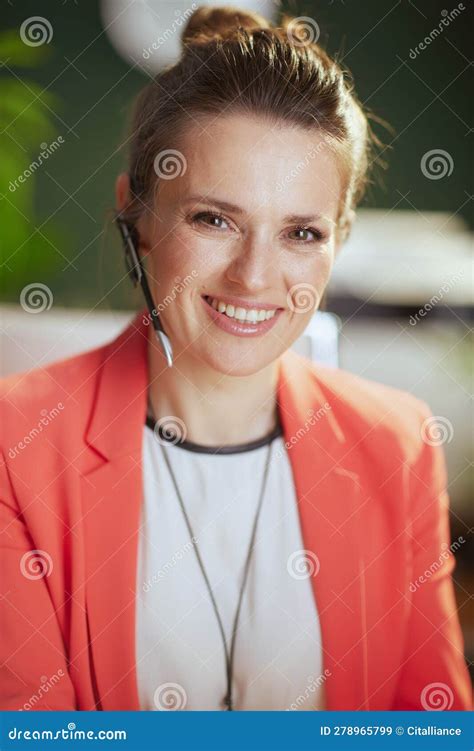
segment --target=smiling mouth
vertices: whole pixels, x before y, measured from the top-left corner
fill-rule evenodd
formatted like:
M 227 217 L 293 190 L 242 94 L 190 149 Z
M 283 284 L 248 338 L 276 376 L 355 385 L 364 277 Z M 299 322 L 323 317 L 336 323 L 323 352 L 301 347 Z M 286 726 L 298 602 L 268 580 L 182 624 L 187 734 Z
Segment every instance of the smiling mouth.
M 255 325 L 272 319 L 282 308 L 257 308 L 245 307 L 226 303 L 218 298 L 216 298 L 203 294 L 203 298 L 210 307 L 211 307 L 218 313 L 241 324 Z

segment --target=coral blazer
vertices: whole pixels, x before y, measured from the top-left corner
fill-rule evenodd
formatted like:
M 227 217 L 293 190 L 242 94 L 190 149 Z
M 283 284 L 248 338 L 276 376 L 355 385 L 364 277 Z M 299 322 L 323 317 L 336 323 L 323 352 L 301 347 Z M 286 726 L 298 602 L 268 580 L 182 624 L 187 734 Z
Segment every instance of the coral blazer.
M 99 710 L 139 710 L 135 649 L 135 613 L 137 542 L 143 491 L 141 455 L 147 392 L 147 332 L 140 312 L 114 341 L 76 356 L 0 381 L 1 407 L 0 517 L 2 598 L 0 604 L 0 709 Z M 304 549 L 315 553 L 320 564 L 311 581 L 320 619 L 327 710 L 414 710 L 434 708 L 471 709 L 471 691 L 451 578 L 455 561 L 450 549 L 445 463 L 441 448 L 422 441 L 420 429 L 431 413 L 425 403 L 402 391 L 373 382 L 344 371 L 312 363 L 289 349 L 280 359 L 278 397 L 286 445 L 294 478 Z

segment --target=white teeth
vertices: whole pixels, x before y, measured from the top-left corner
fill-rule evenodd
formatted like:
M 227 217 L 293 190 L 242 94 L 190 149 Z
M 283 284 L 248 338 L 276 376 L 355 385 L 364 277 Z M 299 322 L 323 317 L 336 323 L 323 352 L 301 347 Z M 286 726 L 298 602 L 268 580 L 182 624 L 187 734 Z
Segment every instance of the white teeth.
M 242 322 L 255 323 L 270 319 L 275 315 L 276 309 L 272 310 L 256 309 L 246 309 L 242 307 L 236 307 L 229 304 L 229 305 L 215 298 L 208 298 L 211 305 L 217 311 Z

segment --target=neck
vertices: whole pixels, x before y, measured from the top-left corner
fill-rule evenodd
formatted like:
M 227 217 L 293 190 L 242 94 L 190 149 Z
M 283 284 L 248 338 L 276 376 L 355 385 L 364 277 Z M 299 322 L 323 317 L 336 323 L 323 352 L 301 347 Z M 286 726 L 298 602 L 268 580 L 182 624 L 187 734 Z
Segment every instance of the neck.
M 184 422 L 186 433 L 186 439 L 202 445 L 215 446 L 233 445 L 257 440 L 274 430 L 278 420 L 278 409 L 276 400 L 279 360 L 274 361 L 257 373 L 247 376 L 231 376 L 220 373 L 183 353 L 170 369 L 150 326 L 148 340 L 148 395 L 155 419 L 173 416 Z

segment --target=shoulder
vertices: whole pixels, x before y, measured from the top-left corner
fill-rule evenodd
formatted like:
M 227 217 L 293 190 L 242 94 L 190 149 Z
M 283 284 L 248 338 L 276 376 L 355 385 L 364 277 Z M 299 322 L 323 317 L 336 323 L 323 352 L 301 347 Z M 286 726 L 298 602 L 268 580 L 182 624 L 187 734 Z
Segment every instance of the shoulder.
M 405 390 L 363 377 L 349 371 L 342 369 L 314 364 L 312 370 L 320 384 L 336 398 L 342 406 L 354 411 L 366 420 L 374 422 L 382 419 L 389 414 L 396 420 L 398 416 L 402 420 L 418 419 L 419 416 L 429 411 L 429 407 L 424 401 Z
M 52 439 L 55 432 L 53 425 L 56 421 L 59 428 L 62 423 L 80 428 L 80 424 L 87 419 L 87 404 L 92 402 L 99 371 L 110 343 L 108 343 L 79 354 L 49 363 L 43 367 L 36 367 L 28 371 L 16 373 L 0 379 L 0 445 L 5 453 L 18 450 L 18 446 L 28 442 L 48 425 L 53 429 L 48 432 Z
M 443 445 L 452 430 L 452 424 L 443 417 L 435 416 L 427 403 L 405 390 L 386 385 L 341 369 L 308 362 L 301 364 L 313 384 L 314 402 L 325 405 L 339 431 L 339 440 L 342 446 L 342 463 L 352 467 L 364 483 L 372 488 L 375 498 L 383 487 L 384 499 L 393 498 L 393 505 L 386 503 L 387 508 L 403 507 L 401 499 L 406 491 L 413 500 L 412 507 L 405 506 L 405 514 L 421 515 L 426 509 L 434 520 L 440 513 L 439 504 L 444 504 L 444 514 L 449 502 L 446 492 L 448 477 Z M 315 420 L 315 432 L 320 421 Z
M 72 356 L 49 363 L 44 366 L 37 366 L 29 370 L 16 373 L 0 379 L 0 400 L 5 409 L 9 405 L 28 410 L 40 405 L 45 399 L 49 400 L 53 396 L 62 396 L 69 395 L 83 386 L 103 360 L 110 342 L 100 346 Z
M 367 452 L 379 453 L 382 449 L 395 452 L 401 459 L 411 462 L 416 460 L 426 441 L 427 431 L 432 430 L 435 419 L 429 406 L 426 402 L 407 391 L 372 380 L 343 369 L 313 362 L 296 354 L 300 369 L 304 371 L 307 382 L 311 383 L 310 391 L 318 405 L 326 404 L 347 440 L 363 445 Z

